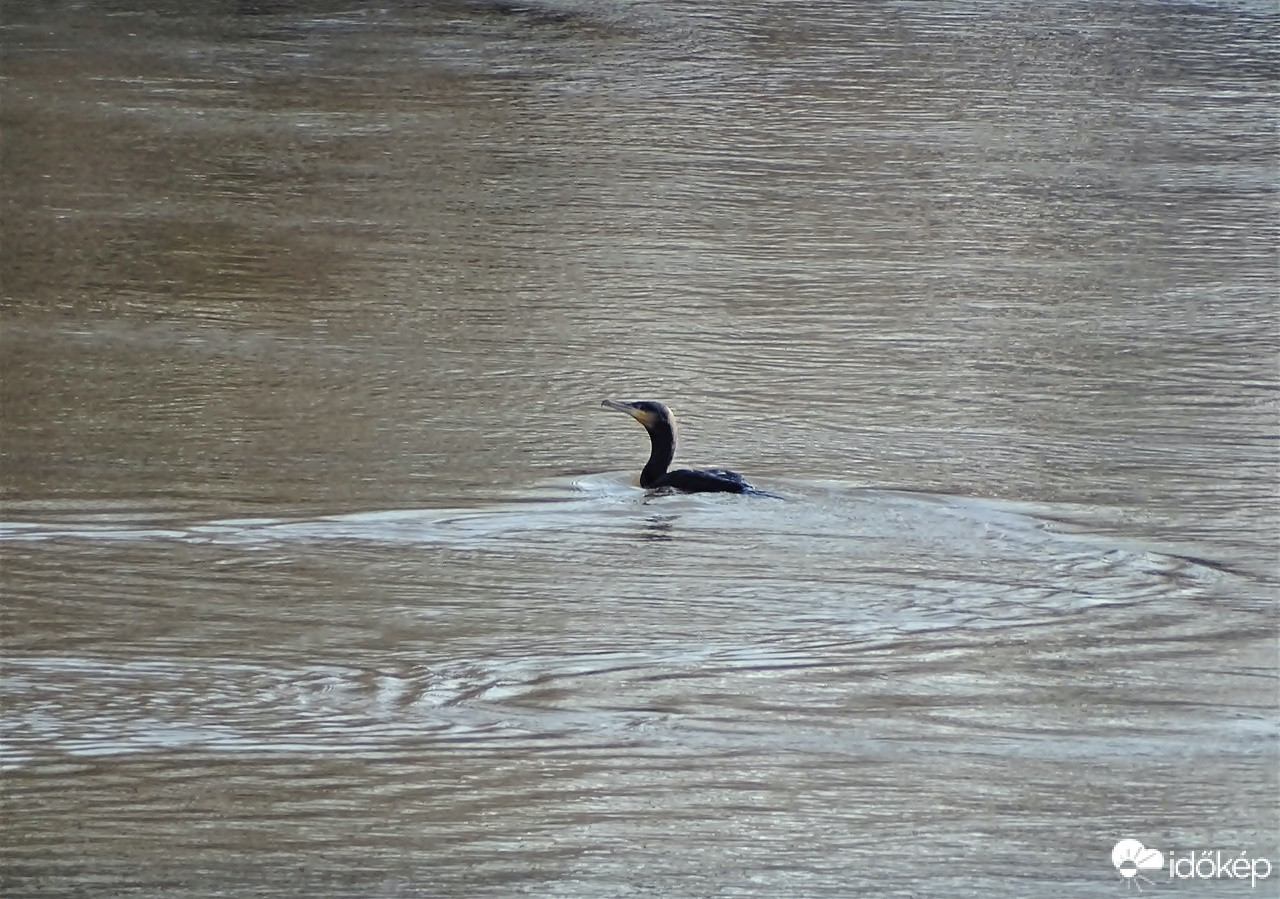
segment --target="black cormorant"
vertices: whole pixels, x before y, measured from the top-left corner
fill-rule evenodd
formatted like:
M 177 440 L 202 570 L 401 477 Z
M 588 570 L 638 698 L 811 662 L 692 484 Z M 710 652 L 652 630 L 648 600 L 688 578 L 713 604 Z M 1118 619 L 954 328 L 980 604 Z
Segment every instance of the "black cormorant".
M 680 469 L 668 471 L 675 452 L 676 434 L 674 416 L 664 404 L 654 401 L 621 402 L 605 399 L 602 406 L 631 415 L 644 426 L 650 437 L 652 447 L 650 456 L 640 475 L 640 486 L 648 489 L 669 488 L 686 492 L 718 492 L 762 494 L 745 481 L 739 473 L 723 469 L 706 469 L 698 470 Z

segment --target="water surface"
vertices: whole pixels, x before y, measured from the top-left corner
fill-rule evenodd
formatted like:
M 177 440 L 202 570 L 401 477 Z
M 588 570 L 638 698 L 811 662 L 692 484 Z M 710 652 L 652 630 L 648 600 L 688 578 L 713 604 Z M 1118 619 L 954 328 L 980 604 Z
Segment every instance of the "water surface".
M 1280 861 L 1277 752 L 1275 9 L 1254 3 L 832 4 L 279 4 L 135 5 L 4 10 L 0 535 L 5 590 L 0 635 L 1 884 L 14 895 L 541 896 L 1120 896 L 1110 847 L 1126 836 L 1165 850 L 1218 849 Z M 631 484 L 648 448 L 634 421 L 598 408 L 602 398 L 665 400 L 682 418 L 681 464 L 731 466 L 784 499 L 646 495 Z M 1241 883 L 1172 883 L 1159 871 L 1154 889 L 1239 896 Z

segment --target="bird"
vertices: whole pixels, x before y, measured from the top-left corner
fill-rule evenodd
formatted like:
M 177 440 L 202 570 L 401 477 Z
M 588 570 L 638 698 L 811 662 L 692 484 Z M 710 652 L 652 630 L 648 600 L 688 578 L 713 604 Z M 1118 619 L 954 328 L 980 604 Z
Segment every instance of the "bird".
M 776 496 L 754 488 L 738 473 L 724 469 L 686 469 L 668 470 L 674 456 L 676 439 L 675 419 L 671 412 L 663 403 L 649 400 L 626 402 L 605 399 L 602 403 L 603 407 L 628 414 L 644 426 L 651 440 L 651 454 L 640 475 L 640 486 L 649 489 L 668 488 L 688 493 L 719 492 Z

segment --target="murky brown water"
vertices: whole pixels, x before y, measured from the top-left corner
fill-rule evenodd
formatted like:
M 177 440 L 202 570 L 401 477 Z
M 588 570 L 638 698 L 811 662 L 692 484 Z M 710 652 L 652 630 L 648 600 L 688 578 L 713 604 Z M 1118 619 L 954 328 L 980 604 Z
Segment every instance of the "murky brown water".
M 216 5 L 123 3 L 3 8 L 2 459 L 4 603 L 0 647 L 0 889 L 12 896 L 1125 896 L 1110 850 L 1124 836 L 1169 851 L 1215 849 L 1280 861 L 1277 618 L 1276 8 L 1271 3 L 620 3 L 506 9 L 473 3 Z M 598 408 L 602 397 L 665 399 L 683 416 L 683 463 L 729 465 L 787 498 L 645 497 L 629 484 L 648 450 L 634 422 Z M 1259 896 L 1277 882 L 1177 881 L 1158 871 L 1152 888 L 1170 896 Z

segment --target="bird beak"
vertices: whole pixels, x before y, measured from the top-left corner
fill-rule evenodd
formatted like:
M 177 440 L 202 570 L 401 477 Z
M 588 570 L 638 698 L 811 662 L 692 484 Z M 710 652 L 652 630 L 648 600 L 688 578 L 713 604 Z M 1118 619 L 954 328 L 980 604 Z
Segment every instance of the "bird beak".
M 625 413 L 634 418 L 642 424 L 647 426 L 647 422 L 648 414 L 632 405 L 628 403 L 606 399 L 602 402 L 602 406 L 609 409 Z
M 606 399 L 601 405 L 612 410 L 634 415 L 636 410 L 629 404 L 622 402 Z

